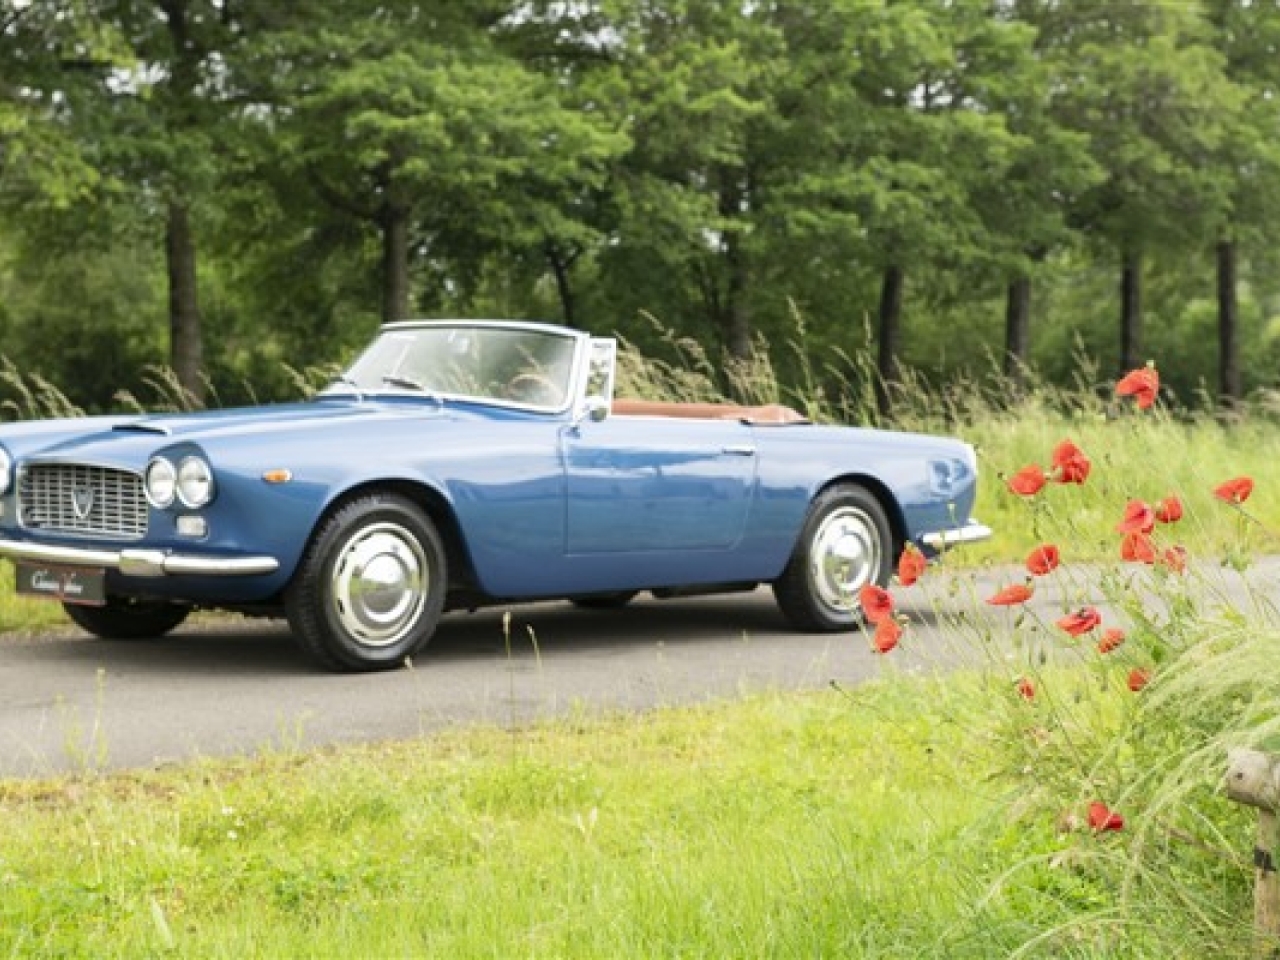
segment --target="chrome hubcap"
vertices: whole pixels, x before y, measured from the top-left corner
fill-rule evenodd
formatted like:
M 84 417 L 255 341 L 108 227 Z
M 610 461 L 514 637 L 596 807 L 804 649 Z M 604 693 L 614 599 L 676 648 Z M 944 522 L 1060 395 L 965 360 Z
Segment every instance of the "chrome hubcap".
M 360 644 L 371 647 L 387 647 L 400 641 L 418 621 L 423 610 L 430 584 L 430 575 L 425 554 L 419 542 L 409 530 L 396 523 L 382 522 L 363 528 L 346 543 L 333 570 L 332 592 L 339 619 L 350 636 Z
M 813 539 L 810 551 L 810 576 L 816 595 L 828 609 L 848 614 L 857 602 L 857 592 L 865 585 L 873 582 L 882 565 L 883 548 L 878 530 L 868 515 L 860 509 L 845 507 L 834 511 L 823 520 Z

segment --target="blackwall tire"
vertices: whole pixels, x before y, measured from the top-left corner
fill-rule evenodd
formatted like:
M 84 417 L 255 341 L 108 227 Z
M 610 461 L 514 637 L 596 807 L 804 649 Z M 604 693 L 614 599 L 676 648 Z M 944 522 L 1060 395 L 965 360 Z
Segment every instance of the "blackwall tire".
M 64 613 L 79 627 L 98 638 L 110 640 L 142 640 L 159 638 L 176 628 L 189 616 L 191 608 L 183 605 L 144 601 L 120 597 L 109 597 L 104 606 L 91 606 L 76 604 L 63 604 Z
M 296 641 L 305 652 L 327 669 L 346 672 L 364 672 L 395 669 L 424 647 L 435 631 L 442 613 L 447 584 L 446 554 L 438 531 L 424 512 L 409 499 L 390 493 L 371 493 L 343 505 L 321 522 L 306 550 L 285 597 L 286 612 Z
M 809 632 L 832 632 L 852 630 L 863 622 L 857 594 L 867 583 L 887 587 L 892 573 L 894 557 L 894 537 L 888 517 L 880 501 L 864 487 L 843 484 L 822 492 L 812 503 L 793 554 L 782 575 L 773 584 L 776 601 L 784 615 L 797 629 Z

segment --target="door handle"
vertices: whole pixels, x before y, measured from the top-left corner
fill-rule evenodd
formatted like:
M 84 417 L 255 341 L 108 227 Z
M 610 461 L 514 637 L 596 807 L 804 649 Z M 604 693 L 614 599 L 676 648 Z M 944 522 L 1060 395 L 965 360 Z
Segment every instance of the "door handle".
M 749 457 L 754 456 L 756 452 L 756 448 L 751 445 L 732 445 L 722 447 L 722 453 L 728 455 Z

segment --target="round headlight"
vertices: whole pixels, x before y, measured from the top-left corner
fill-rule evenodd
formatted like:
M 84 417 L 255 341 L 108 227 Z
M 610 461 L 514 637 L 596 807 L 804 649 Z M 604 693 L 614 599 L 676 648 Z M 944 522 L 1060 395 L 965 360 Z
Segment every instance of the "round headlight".
M 8 491 L 11 485 L 12 479 L 12 460 L 8 453 L 2 448 L 0 448 L 0 496 Z
M 144 481 L 146 497 L 153 507 L 163 509 L 172 505 L 176 496 L 177 482 L 177 473 L 173 465 L 167 460 L 159 457 L 152 460 L 146 470 Z
M 192 456 L 184 459 L 179 466 L 177 476 L 177 494 L 182 503 L 189 508 L 198 508 L 207 504 L 212 498 L 214 490 L 212 472 L 206 461 L 199 457 Z

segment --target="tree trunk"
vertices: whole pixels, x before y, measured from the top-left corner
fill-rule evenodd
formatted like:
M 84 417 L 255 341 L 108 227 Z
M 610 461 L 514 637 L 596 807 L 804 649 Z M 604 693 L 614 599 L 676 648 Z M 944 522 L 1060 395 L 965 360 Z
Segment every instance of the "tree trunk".
M 181 386 L 198 404 L 204 400 L 204 383 L 201 375 L 203 358 L 202 329 L 199 307 L 196 268 L 197 256 L 187 208 L 182 201 L 175 199 L 169 202 L 166 232 L 166 256 L 169 294 L 170 344 L 170 361 Z
M 388 204 L 382 210 L 379 221 L 382 232 L 383 248 L 382 266 L 383 278 L 383 297 L 382 322 L 387 323 L 405 319 L 408 315 L 409 299 L 409 214 L 407 209 L 394 204 Z
M 891 404 L 890 386 L 898 381 L 900 366 L 901 313 L 905 279 L 903 269 L 897 265 L 889 265 L 883 275 L 878 314 L 878 351 L 876 392 L 879 412 L 882 416 L 888 416 Z
M 577 257 L 576 253 L 564 257 L 555 243 L 548 241 L 545 245 L 545 254 L 552 270 L 561 307 L 563 324 L 572 328 L 575 324 L 575 303 L 569 272 Z
M 1219 392 L 1221 401 L 1229 405 L 1238 404 L 1242 399 L 1242 388 L 1239 349 L 1236 256 L 1236 248 L 1233 241 L 1224 239 L 1217 245 L 1217 278 L 1219 357 Z
M 202 326 L 197 287 L 197 253 L 190 217 L 191 187 L 184 169 L 168 170 L 172 180 L 172 195 L 168 202 L 165 238 L 169 298 L 170 362 L 180 385 L 194 403 L 201 404 L 204 399 Z M 173 102 L 167 120 L 170 138 L 180 138 L 197 124 L 191 113 L 199 76 L 200 53 L 194 47 L 189 29 L 187 0 L 162 0 L 161 5 L 173 50 L 169 82 Z
M 1141 256 L 1135 253 L 1126 253 L 1123 258 L 1121 291 L 1122 301 L 1121 334 L 1121 371 L 1128 371 L 1143 366 L 1142 351 L 1141 270 Z
M 727 345 L 731 356 L 740 360 L 748 360 L 751 354 L 751 331 L 750 312 L 747 300 L 748 272 L 745 253 L 742 248 L 741 239 L 737 232 L 733 230 L 726 238 L 726 254 L 728 269 L 726 299 L 724 307 Z
M 721 320 L 729 355 L 739 360 L 748 360 L 751 354 L 751 325 L 748 292 L 750 267 L 743 239 L 745 230 L 731 226 L 724 230 L 722 246 L 727 272 L 725 295 Z M 722 218 L 728 223 L 741 222 L 745 218 L 751 190 L 750 173 L 730 168 L 721 171 L 718 210 Z
M 1006 348 L 1004 360 L 1004 373 L 1019 392 L 1025 387 L 1026 370 L 1029 364 L 1030 336 L 1031 285 L 1029 277 L 1021 276 L 1010 282 L 1007 291 L 1006 318 Z

